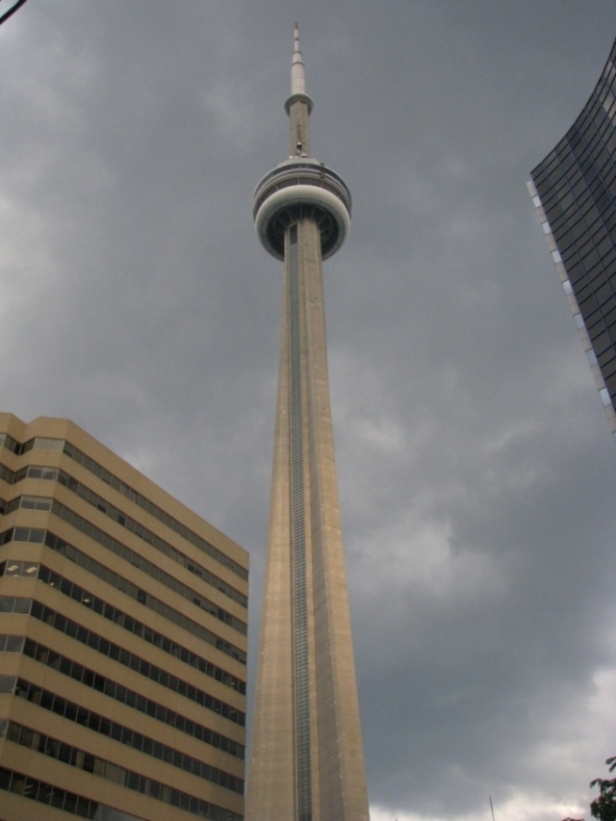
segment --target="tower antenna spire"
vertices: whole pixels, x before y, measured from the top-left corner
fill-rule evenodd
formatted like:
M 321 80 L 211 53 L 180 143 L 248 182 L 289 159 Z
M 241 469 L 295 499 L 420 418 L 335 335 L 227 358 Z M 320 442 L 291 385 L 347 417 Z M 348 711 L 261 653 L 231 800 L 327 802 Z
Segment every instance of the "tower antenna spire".
M 305 67 L 299 41 L 299 26 L 297 21 L 294 25 L 294 44 L 291 71 L 291 93 L 284 105 L 290 120 L 290 157 L 299 156 L 310 157 L 309 117 L 313 107 L 313 103 L 310 97 L 305 92 Z
M 294 45 L 291 72 L 291 95 L 298 94 L 305 94 L 305 68 L 299 40 L 299 24 L 295 21 L 294 28 Z

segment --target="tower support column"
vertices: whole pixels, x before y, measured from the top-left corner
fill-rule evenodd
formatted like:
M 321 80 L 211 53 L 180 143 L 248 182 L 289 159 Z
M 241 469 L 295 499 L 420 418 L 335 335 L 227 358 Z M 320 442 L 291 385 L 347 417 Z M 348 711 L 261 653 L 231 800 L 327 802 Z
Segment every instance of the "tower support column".
M 364 821 L 368 818 L 364 768 L 340 518 L 329 391 L 320 235 L 316 221 L 305 217 L 287 229 L 285 239 L 285 278 L 268 557 L 252 743 L 247 818 L 253 821 L 287 818 L 303 821 Z

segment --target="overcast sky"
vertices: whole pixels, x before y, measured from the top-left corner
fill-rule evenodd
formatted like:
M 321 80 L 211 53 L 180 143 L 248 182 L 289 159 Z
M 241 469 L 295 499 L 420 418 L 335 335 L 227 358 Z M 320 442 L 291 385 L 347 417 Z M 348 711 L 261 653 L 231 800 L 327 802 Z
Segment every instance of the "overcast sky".
M 616 448 L 525 185 L 530 171 L 563 136 L 587 100 L 602 70 L 616 31 L 616 3 L 611 0 L 312 0 L 30 0 L 0 31 L 0 408 L 28 421 L 40 415 L 69 417 L 251 551 L 251 658 L 255 656 L 267 521 L 282 268 L 260 248 L 252 225 L 251 196 L 258 179 L 287 156 L 287 119 L 282 105 L 288 93 L 293 21 L 299 19 L 312 111 L 312 150 L 345 178 L 353 195 L 353 225 L 347 245 L 325 267 L 332 398 L 372 821 L 490 821 L 489 795 L 498 821 L 553 821 L 587 812 L 589 779 L 607 773 L 603 760 L 616 753 Z

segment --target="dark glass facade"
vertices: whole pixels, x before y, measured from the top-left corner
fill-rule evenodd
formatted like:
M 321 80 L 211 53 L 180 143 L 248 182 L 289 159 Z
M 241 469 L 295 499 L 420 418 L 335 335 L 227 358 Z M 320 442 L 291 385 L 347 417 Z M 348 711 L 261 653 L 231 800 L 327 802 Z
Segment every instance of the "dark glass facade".
M 616 40 L 602 74 L 587 104 L 567 134 L 533 171 L 528 186 L 546 237 L 599 390 L 616 440 L 616 56 Z

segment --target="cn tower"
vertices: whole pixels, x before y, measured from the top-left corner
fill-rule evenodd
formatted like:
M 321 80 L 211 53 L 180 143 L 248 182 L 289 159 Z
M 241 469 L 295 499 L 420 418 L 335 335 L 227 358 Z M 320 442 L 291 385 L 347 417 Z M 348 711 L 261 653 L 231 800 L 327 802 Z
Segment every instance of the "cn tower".
M 253 210 L 257 234 L 266 251 L 285 264 L 279 371 L 267 559 L 246 800 L 246 821 L 367 821 L 369 816 L 339 508 L 328 378 L 322 264 L 342 246 L 350 227 L 351 196 L 341 177 L 310 154 L 309 119 L 313 104 L 305 89 L 305 71 L 295 23 L 290 95 L 284 104 L 290 121 L 290 156 L 262 179 L 254 194 Z

